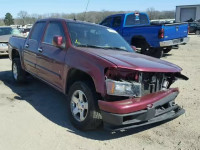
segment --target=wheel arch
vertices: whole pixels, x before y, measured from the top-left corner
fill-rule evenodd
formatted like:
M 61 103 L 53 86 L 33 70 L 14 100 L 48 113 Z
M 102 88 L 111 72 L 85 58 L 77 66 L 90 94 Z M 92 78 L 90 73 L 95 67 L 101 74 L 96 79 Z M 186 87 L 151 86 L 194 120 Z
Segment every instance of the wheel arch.
M 145 37 L 144 37 L 140 35 L 135 35 L 137 36 L 133 36 L 131 39 L 131 45 L 135 46 L 139 48 L 141 48 L 145 46 L 145 47 L 149 47 L 150 46 Z
M 68 94 L 69 90 L 69 89 L 73 83 L 75 83 L 77 81 L 89 81 L 95 90 L 96 91 L 95 81 L 94 81 L 93 77 L 84 71 L 74 68 L 72 68 L 68 71 L 67 75 L 65 89 L 65 94 Z

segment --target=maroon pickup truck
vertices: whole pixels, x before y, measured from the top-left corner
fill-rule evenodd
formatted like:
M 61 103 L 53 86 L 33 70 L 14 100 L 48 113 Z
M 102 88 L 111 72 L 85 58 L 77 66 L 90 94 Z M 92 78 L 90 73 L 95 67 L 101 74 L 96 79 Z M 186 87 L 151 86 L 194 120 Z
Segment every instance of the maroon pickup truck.
M 67 95 L 69 119 L 76 128 L 83 130 L 95 129 L 103 123 L 105 128 L 112 130 L 116 130 L 127 129 L 172 119 L 177 117 L 184 113 L 183 109 L 174 102 L 179 92 L 178 88 L 169 88 L 177 79 L 187 80 L 188 78 L 180 73 L 182 69 L 175 65 L 168 62 L 147 56 L 135 53 L 133 49 L 129 45 L 117 32 L 112 29 L 103 26 L 74 20 L 54 19 L 44 19 L 36 22 L 27 38 L 11 37 L 9 41 L 9 56 L 12 61 L 12 71 L 13 77 L 16 82 L 24 82 L 28 73 L 40 79 L 63 93 Z

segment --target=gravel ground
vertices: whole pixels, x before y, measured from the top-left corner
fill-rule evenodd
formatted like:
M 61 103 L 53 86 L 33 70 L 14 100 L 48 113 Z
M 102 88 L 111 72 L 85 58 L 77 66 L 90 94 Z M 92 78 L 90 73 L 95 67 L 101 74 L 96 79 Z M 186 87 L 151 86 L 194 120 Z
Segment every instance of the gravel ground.
M 199 116 L 200 100 L 200 37 L 194 35 L 190 35 L 191 39 L 189 44 L 181 46 L 178 50 L 174 49 L 162 59 L 169 61 L 178 65 L 183 68 L 183 74 L 191 78 L 187 81 L 178 81 L 172 86 L 180 88 L 180 93 L 176 100 L 186 111 L 186 113 L 175 120 L 162 124 L 153 125 L 126 131 L 113 133 L 105 131 L 101 129 L 95 131 L 85 132 L 81 132 L 75 129 L 69 122 L 66 112 L 66 98 L 60 93 L 43 83 L 35 79 L 31 79 L 28 83 L 21 85 L 14 83 L 11 76 L 11 61 L 6 57 L 0 57 L 0 150 L 69 150 L 73 149 L 90 150 L 112 149 L 119 150 L 130 150 L 134 149 L 141 150 L 155 150 L 159 149 L 166 150 L 172 149 L 179 150 L 200 150 L 200 118 Z

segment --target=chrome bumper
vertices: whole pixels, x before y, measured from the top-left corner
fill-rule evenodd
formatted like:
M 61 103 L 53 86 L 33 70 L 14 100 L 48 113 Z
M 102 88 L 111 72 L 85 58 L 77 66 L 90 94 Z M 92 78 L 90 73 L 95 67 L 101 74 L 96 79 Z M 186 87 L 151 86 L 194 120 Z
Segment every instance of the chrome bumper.
M 0 55 L 8 55 L 8 47 L 0 47 Z
M 189 37 L 186 37 L 184 38 L 171 40 L 165 41 L 160 42 L 160 47 L 166 47 L 176 45 L 184 44 L 188 43 L 189 39 Z

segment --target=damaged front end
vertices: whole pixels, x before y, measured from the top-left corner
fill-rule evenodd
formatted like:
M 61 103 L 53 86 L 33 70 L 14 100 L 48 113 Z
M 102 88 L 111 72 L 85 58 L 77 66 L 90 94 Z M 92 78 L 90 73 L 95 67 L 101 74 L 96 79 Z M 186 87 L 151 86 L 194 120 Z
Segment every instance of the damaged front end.
M 172 119 L 179 116 L 184 113 L 184 110 L 175 104 L 175 99 L 179 92 L 178 88 L 170 88 L 171 85 L 178 79 L 188 80 L 188 78 L 180 73 L 174 73 L 151 72 L 147 72 L 137 71 L 122 69 L 118 69 L 109 69 L 105 70 L 106 95 L 103 100 L 99 100 L 99 106 L 101 110 L 104 123 L 105 127 L 112 130 L 127 129 L 162 121 Z

